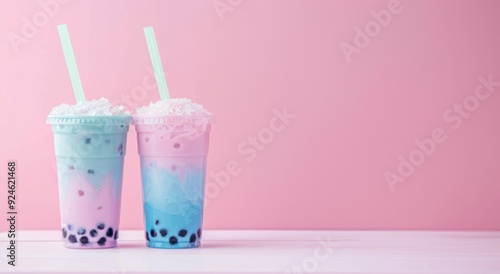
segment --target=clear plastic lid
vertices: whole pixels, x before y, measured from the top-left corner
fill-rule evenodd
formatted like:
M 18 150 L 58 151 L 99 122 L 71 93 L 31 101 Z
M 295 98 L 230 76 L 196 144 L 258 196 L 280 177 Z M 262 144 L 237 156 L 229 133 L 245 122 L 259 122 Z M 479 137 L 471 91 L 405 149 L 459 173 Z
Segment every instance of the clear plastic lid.
M 215 124 L 215 116 L 210 114 L 211 115 L 174 115 L 158 116 L 154 117 L 150 116 L 132 116 L 132 124 L 137 125 L 151 125 L 174 124 L 191 124 L 195 125 L 206 124 Z
M 46 122 L 47 124 L 74 125 L 104 125 L 102 124 L 111 125 L 130 125 L 132 118 L 130 115 L 114 115 L 112 116 L 51 116 L 47 117 Z

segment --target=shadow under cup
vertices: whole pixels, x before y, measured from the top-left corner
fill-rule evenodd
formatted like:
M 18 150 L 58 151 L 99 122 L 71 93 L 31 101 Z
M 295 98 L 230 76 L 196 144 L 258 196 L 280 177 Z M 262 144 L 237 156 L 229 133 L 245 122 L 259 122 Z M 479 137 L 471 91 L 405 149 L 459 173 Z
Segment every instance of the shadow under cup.
M 68 116 L 64 117 L 49 117 L 46 122 L 52 125 L 57 166 L 61 223 L 61 232 L 65 247 L 82 249 L 93 248 L 108 248 L 117 246 L 119 226 L 124 157 L 126 152 L 127 134 L 130 122 L 130 116 Z
M 157 248 L 180 248 L 199 247 L 202 235 L 202 226 L 206 165 L 209 143 L 210 128 L 213 121 L 212 116 L 188 116 L 140 117 L 133 118 L 133 123 L 136 128 L 141 167 L 146 246 Z

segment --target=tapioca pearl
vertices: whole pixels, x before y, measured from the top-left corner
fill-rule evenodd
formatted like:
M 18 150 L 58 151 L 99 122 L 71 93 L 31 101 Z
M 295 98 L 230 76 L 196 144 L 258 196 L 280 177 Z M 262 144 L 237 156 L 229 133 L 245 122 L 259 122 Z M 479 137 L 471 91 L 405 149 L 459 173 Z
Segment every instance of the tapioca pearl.
M 155 225 L 158 225 L 159 224 L 159 220 L 156 220 L 155 223 Z
M 88 244 L 89 242 L 89 241 L 88 237 L 84 236 L 83 235 L 80 239 L 80 243 L 84 244 Z
M 86 138 L 85 141 L 86 144 L 90 144 L 91 142 L 91 138 Z
M 109 237 L 113 237 L 113 228 L 110 227 L 110 229 L 109 227 L 106 233 L 106 236 Z
M 79 236 L 80 235 L 84 235 L 86 232 L 87 231 L 83 228 L 79 228 L 77 232 Z
M 123 144 L 120 144 L 117 149 L 119 152 L 123 151 Z
M 124 126 L 125 125 L 120 125 L 120 128 L 123 128 Z
M 181 229 L 178 233 L 179 236 L 181 237 L 185 237 L 187 234 L 187 230 L 183 229 Z
M 111 142 L 111 140 L 110 139 L 106 139 L 105 141 L 106 142 L 104 143 L 109 145 Z
M 98 225 L 97 223 L 97 227 L 99 230 L 103 230 L 105 228 L 105 224 L 103 223 L 99 223 Z
M 62 234 L 63 238 L 66 238 L 67 234 L 67 230 L 64 228 L 62 228 Z
M 150 233 L 152 237 L 156 237 L 157 235 L 156 231 L 153 229 L 152 230 L 151 228 Z
M 106 242 L 106 238 L 105 237 L 101 237 L 98 241 L 99 242 L 97 242 L 99 246 L 104 246 Z
M 97 210 L 101 210 L 103 207 L 104 206 L 99 206 L 97 209 Z
M 118 238 L 118 230 L 116 230 L 114 235 L 114 239 L 117 240 Z
M 96 172 L 92 169 L 88 169 L 87 173 L 89 174 L 93 174 Z
M 178 239 L 174 236 L 173 236 L 169 238 L 169 243 L 172 245 L 174 245 L 178 243 Z
M 90 236 L 95 237 L 97 236 L 98 232 L 94 229 L 93 229 L 89 232 L 90 234 Z
M 194 234 L 191 234 L 189 241 L 190 243 L 194 243 L 196 240 L 197 239 L 196 234 L 192 233 Z
M 178 143 L 176 143 L 172 146 L 175 146 L 173 147 L 177 149 L 180 148 L 180 144 Z
M 72 165 L 70 165 L 69 168 L 70 170 L 74 170 L 76 168 Z
M 197 233 L 198 238 L 201 238 L 202 233 L 200 228 L 199 230 L 198 228 Z
M 147 241 L 150 241 L 149 235 L 147 231 L 145 231 L 145 237 Z
M 73 227 L 72 224 L 68 224 L 68 226 L 67 224 L 68 230 L 72 230 Z
M 166 229 L 162 229 L 159 231 L 161 236 L 164 237 L 168 234 L 168 231 Z
M 77 241 L 77 239 L 75 235 L 69 235 L 68 240 L 70 243 L 76 243 Z
M 79 189 L 78 194 L 80 197 L 84 196 L 84 191 L 80 190 Z

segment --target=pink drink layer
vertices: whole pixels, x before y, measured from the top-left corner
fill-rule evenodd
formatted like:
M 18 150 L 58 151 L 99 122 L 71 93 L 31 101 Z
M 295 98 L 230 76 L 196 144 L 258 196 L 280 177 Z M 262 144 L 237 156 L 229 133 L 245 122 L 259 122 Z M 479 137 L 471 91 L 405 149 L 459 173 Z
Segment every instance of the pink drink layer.
M 67 248 L 100 248 L 115 247 L 117 244 L 120 215 L 121 193 L 121 186 L 116 185 L 113 181 L 113 177 L 121 179 L 123 162 L 117 159 L 106 162 L 115 162 L 116 167 L 113 171 L 109 170 L 109 175 L 98 179 L 98 182 L 93 182 L 92 179 L 88 179 L 88 172 L 82 171 L 75 167 L 73 174 L 65 179 L 61 177 L 59 185 L 60 191 L 60 202 L 61 220 L 63 239 Z M 58 159 L 58 166 L 65 160 Z M 62 168 L 65 168 L 65 164 L 62 164 Z M 97 163 L 101 161 L 91 161 Z M 106 169 L 102 167 L 99 169 Z

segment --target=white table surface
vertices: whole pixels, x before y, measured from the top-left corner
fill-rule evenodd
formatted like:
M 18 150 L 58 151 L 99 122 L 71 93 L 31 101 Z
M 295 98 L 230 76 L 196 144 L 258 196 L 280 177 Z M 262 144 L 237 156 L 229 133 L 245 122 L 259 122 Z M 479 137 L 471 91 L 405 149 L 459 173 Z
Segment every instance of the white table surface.
M 424 232 L 374 231 L 204 231 L 201 248 L 176 250 L 154 249 L 145 247 L 142 231 L 121 231 L 118 248 L 97 250 L 72 250 L 62 247 L 59 231 L 18 231 L 18 239 L 16 267 L 9 266 L 6 261 L 7 233 L 0 233 L 0 273 L 191 273 L 343 273 L 356 274 L 427 273 L 472 274 L 500 273 L 500 232 Z M 325 248 L 332 253 L 327 253 Z

